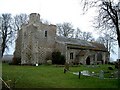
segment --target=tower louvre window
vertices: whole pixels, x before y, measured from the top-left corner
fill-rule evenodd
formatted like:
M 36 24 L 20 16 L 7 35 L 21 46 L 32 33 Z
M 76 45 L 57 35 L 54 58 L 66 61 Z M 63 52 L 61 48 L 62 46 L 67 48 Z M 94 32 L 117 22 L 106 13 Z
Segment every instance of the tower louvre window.
M 73 59 L 73 53 L 70 53 L 70 59 Z
M 45 37 L 47 37 L 47 31 L 45 31 Z

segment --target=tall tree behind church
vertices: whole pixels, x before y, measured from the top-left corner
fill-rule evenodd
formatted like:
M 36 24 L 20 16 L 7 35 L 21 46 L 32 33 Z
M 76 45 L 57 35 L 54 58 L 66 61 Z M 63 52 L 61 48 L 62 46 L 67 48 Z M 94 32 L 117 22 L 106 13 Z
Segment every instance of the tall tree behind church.
M 116 41 L 117 43 L 116 34 L 112 32 L 106 32 L 104 33 L 103 33 L 98 37 L 96 41 L 99 43 L 104 44 L 106 48 L 108 51 L 114 53 L 112 54 L 117 54 L 115 52 L 115 48 L 117 44 Z
M 97 28 L 100 30 L 105 30 L 109 31 L 107 32 L 112 31 L 117 34 L 117 39 L 119 47 L 120 49 L 120 28 L 119 30 L 120 24 L 120 1 L 118 0 L 80 0 L 83 2 L 81 2 L 83 6 L 83 9 L 84 13 L 90 9 L 91 8 L 96 8 L 98 16 L 97 14 L 96 18 L 97 22 L 95 23 Z
M 23 13 L 22 14 L 16 15 L 14 17 L 14 28 L 16 31 L 20 30 L 22 25 L 28 23 L 28 15 Z
M 77 39 L 85 40 L 86 41 L 95 41 L 95 40 L 91 32 L 87 32 L 83 31 L 85 32 L 81 31 L 78 27 L 76 30 L 75 37 Z
M 13 34 L 12 23 L 13 25 L 12 20 L 11 14 L 5 13 L 7 14 L 4 14 L 0 15 L 0 33 L 2 37 L 2 46 L 1 44 L 2 48 L 2 57 L 5 51 L 5 49 L 8 49 L 10 47 L 7 45 L 12 43 L 12 41 L 13 37 L 12 39 Z
M 9 46 L 14 44 L 13 43 L 13 41 L 14 43 L 17 35 L 17 32 L 21 29 L 21 25 L 24 24 L 29 23 L 27 22 L 28 16 L 25 14 L 20 14 L 13 17 L 10 13 L 4 13 L 6 14 L 1 14 L 0 17 L 0 34 L 2 35 L 0 35 L 2 38 L 2 46 L 1 44 L 2 48 L 2 57 L 4 53 L 6 50 L 9 50 Z
M 62 24 L 57 24 L 57 32 L 59 36 L 62 36 L 72 38 L 74 36 L 74 32 L 73 25 L 71 23 L 65 22 Z

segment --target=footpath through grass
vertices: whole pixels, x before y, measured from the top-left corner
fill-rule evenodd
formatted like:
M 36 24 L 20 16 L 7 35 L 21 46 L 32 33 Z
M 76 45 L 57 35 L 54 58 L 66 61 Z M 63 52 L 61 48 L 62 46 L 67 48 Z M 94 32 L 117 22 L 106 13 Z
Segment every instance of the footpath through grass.
M 116 79 L 101 79 L 94 77 L 89 77 L 81 76 L 79 80 L 78 76 L 67 72 L 65 75 L 63 72 L 64 67 L 56 67 L 52 65 L 41 65 L 37 67 L 33 66 L 19 66 L 4 64 L 2 64 L 2 77 L 5 81 L 9 81 L 16 82 L 15 87 L 18 88 L 117 88 L 118 86 L 118 80 Z M 100 67 L 94 68 L 89 68 L 84 66 L 74 67 L 70 67 L 70 71 L 75 72 L 81 71 L 82 70 L 86 70 L 93 71 L 97 73 L 101 70 L 108 70 L 108 65 L 100 65 Z

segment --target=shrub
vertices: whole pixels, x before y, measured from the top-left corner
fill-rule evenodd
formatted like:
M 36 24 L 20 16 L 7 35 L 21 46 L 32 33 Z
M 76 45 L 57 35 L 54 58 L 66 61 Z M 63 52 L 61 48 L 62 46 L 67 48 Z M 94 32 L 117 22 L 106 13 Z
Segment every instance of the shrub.
M 63 66 L 65 63 L 65 56 L 63 55 L 61 55 L 60 62 Z
M 52 55 L 52 64 L 62 64 L 62 66 L 65 62 L 65 56 L 60 54 L 62 53 L 60 52 L 53 52 Z
M 19 57 L 15 58 L 17 57 L 13 57 L 13 62 L 12 63 L 13 65 L 17 65 L 21 64 L 21 58 L 17 58 Z
M 58 64 L 58 61 L 59 63 L 61 53 L 59 52 L 53 52 L 52 55 L 52 64 Z

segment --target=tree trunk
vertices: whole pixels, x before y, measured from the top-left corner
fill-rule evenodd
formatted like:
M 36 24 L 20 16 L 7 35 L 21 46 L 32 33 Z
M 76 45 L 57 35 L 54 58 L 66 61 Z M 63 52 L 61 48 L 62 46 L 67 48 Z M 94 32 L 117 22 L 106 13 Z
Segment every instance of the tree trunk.
M 118 59 L 120 59 L 120 47 L 118 47 Z
M 117 37 L 118 43 L 118 59 L 120 59 L 120 33 L 119 26 L 117 24 L 116 26 Z
M 3 41 L 2 46 L 2 52 L 1 56 L 3 57 L 3 56 L 5 49 L 5 43 Z
M 120 49 L 120 33 L 117 38 L 118 40 L 118 45 Z
M 3 57 L 3 55 L 5 51 L 6 46 L 6 42 L 7 34 L 5 34 L 3 38 L 1 39 L 3 39 L 2 46 L 2 52 L 1 56 Z
M 120 49 L 120 32 L 118 24 L 116 27 L 117 37 L 119 47 Z

